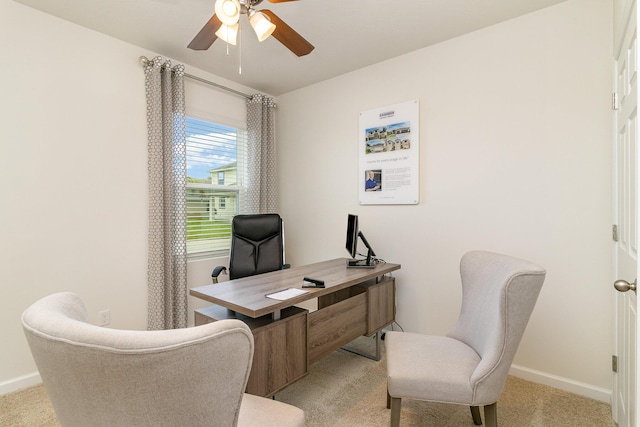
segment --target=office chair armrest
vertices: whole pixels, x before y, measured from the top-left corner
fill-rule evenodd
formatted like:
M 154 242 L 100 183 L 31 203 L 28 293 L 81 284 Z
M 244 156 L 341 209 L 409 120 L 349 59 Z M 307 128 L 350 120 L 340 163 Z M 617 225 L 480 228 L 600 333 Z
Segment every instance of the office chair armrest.
M 214 283 L 218 283 L 218 276 L 222 273 L 226 273 L 226 269 L 227 270 L 225 266 L 218 266 L 214 268 L 211 275 L 213 284 Z

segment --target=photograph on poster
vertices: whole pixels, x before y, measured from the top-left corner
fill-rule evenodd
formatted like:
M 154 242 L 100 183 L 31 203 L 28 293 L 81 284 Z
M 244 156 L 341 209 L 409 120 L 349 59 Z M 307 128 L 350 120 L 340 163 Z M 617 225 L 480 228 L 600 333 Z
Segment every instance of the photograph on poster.
M 370 170 L 366 171 L 365 191 L 380 191 L 381 187 L 380 182 L 383 180 L 381 179 L 382 171 L 379 169 L 375 170 Z
M 359 198 L 361 204 L 417 204 L 419 193 L 419 154 L 418 133 L 419 121 L 418 102 L 417 100 L 360 113 L 360 146 L 359 153 L 360 185 Z
M 371 128 L 366 130 L 366 135 L 365 139 L 366 143 L 365 148 L 366 154 L 377 154 L 396 150 L 409 149 L 411 145 L 411 132 L 410 123 L 404 122 L 381 127 Z

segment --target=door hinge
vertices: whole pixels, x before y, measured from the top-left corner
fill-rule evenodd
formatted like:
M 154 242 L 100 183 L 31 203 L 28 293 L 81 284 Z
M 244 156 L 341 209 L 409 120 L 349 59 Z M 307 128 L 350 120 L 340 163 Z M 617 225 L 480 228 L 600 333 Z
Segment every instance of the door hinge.
M 618 240 L 618 226 L 614 224 L 612 227 L 612 237 L 613 241 L 617 242 Z
M 617 92 L 613 92 L 615 93 L 612 93 L 612 109 L 614 110 L 618 110 L 619 108 L 619 101 Z
M 612 355 L 612 371 L 615 373 L 619 372 L 618 371 L 618 358 L 616 355 Z

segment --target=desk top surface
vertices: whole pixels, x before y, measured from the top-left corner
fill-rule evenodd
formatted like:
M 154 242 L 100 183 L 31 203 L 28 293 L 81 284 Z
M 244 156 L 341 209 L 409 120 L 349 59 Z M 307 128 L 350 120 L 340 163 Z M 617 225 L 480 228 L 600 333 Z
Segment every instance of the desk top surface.
M 384 275 L 401 268 L 400 264 L 380 263 L 373 268 L 347 268 L 347 259 L 343 258 L 337 259 L 251 276 L 198 287 L 191 288 L 190 295 L 200 298 L 254 318 L 273 313 L 301 302 L 334 292 Z M 304 276 L 325 281 L 325 288 L 304 288 L 309 292 L 294 298 L 281 301 L 265 297 L 266 295 L 291 288 L 301 289 Z

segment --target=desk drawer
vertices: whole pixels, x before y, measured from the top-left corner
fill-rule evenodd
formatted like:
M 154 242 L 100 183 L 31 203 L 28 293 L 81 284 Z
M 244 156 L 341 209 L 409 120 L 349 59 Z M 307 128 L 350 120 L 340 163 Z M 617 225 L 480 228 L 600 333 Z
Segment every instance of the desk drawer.
M 386 278 L 378 283 L 367 283 L 358 286 L 366 290 L 368 299 L 367 303 L 368 307 L 367 336 L 372 335 L 391 323 L 395 320 L 395 278 Z
M 313 363 L 328 354 L 367 332 L 367 293 L 361 293 L 331 305 L 326 306 L 308 314 L 308 350 L 309 364 Z
M 307 374 L 306 328 L 307 322 L 307 312 L 304 310 L 295 315 L 276 321 L 269 325 L 253 330 L 255 342 L 253 364 L 247 386 L 247 392 L 255 395 L 268 397 Z
M 307 374 L 307 310 L 295 307 L 288 307 L 282 311 L 282 319 L 274 320 L 269 316 L 254 318 L 235 313 L 219 306 L 213 305 L 195 311 L 195 324 L 199 325 L 225 319 L 238 319 L 243 321 L 251 328 L 254 338 L 254 348 L 253 363 L 246 390 L 247 393 L 268 397 Z

